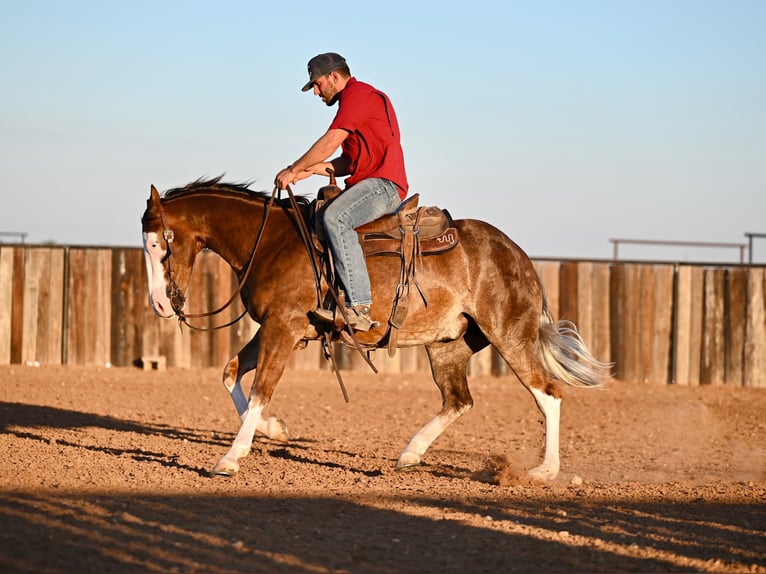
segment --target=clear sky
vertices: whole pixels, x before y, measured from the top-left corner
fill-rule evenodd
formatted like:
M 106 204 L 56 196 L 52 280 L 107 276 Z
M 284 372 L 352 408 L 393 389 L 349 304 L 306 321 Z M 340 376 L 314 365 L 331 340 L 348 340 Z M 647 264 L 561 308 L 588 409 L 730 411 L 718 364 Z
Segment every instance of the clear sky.
M 421 194 L 421 204 L 445 206 L 456 218 L 479 218 L 496 225 L 534 257 L 610 258 L 613 238 L 744 243 L 744 232 L 766 233 L 766 0 L 405 1 L 336 3 L 294 1 L 94 0 L 0 0 L 0 232 L 25 232 L 29 243 L 140 246 L 140 218 L 152 184 L 163 190 L 220 173 L 233 182 L 254 181 L 252 188 L 272 191 L 275 173 L 298 157 L 325 131 L 335 111 L 299 88 L 307 81 L 306 61 L 317 53 L 336 50 L 347 58 L 353 75 L 389 93 L 399 116 L 411 190 Z M 738 251 L 623 246 L 620 256 L 739 261 Z M 314 177 L 295 186 L 296 193 L 311 194 L 325 181 Z M 766 262 L 766 239 L 755 240 L 754 262 Z

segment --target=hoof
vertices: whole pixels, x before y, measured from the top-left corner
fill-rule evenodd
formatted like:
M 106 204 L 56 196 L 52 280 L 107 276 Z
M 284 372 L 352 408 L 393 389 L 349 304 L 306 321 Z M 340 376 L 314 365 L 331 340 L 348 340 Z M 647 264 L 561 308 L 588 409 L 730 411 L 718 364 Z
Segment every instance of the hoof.
M 411 470 L 415 467 L 420 465 L 422 461 L 420 456 L 414 453 L 410 452 L 405 452 L 400 455 L 395 468 L 396 471 L 404 471 Z
M 528 476 L 532 479 L 537 481 L 541 481 L 545 482 L 554 480 L 558 474 L 558 469 L 545 466 L 546 465 L 540 465 L 533 468 L 528 471 Z
M 285 443 L 289 442 L 289 432 L 286 423 L 281 419 L 275 417 L 271 417 L 268 419 L 259 421 L 256 429 L 256 433 L 261 436 L 264 436 L 272 440 Z
M 267 421 L 267 436 L 272 440 L 287 443 L 289 440 L 289 432 L 286 423 L 281 419 L 274 417 L 270 417 Z
M 215 466 L 210 472 L 210 476 L 232 476 L 236 474 L 239 470 L 239 465 L 237 461 L 223 457 L 218 462 Z

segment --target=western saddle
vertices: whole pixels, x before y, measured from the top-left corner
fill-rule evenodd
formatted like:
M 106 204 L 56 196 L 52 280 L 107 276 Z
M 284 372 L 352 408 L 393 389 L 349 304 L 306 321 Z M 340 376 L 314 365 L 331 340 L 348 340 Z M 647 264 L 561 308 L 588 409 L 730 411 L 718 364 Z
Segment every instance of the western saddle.
M 396 351 L 398 332 L 406 317 L 410 285 L 414 284 L 427 307 L 427 299 L 417 283 L 417 266 L 421 256 L 440 254 L 453 249 L 459 242 L 458 233 L 448 212 L 437 207 L 419 207 L 419 195 L 415 194 L 401 203 L 397 211 L 357 228 L 358 236 L 365 258 L 386 255 L 394 255 L 400 257 L 400 276 L 388 321 L 387 342 L 389 356 L 393 357 Z M 327 249 L 326 238 L 321 220 L 323 211 L 327 204 L 342 192 L 331 175 L 330 184 L 321 188 L 313 205 L 310 220 L 313 246 L 327 262 L 329 282 L 338 288 L 337 281 L 334 276 L 331 251 Z M 338 302 L 342 305 L 342 298 L 338 297 Z

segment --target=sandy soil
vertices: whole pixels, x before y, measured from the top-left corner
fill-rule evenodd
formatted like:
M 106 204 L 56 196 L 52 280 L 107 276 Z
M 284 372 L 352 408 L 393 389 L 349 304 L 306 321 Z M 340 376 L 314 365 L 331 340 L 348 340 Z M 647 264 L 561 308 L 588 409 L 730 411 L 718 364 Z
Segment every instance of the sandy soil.
M 562 409 L 562 472 L 553 484 L 532 484 L 517 476 L 540 460 L 543 427 L 530 395 L 512 378 L 478 378 L 470 381 L 476 407 L 446 431 L 426 455 L 426 465 L 408 473 L 394 472 L 396 458 L 413 433 L 440 408 L 439 392 L 426 375 L 344 374 L 351 401 L 346 405 L 332 372 L 291 372 L 281 383 L 266 414 L 285 418 L 292 436 L 288 444 L 258 439 L 237 476 L 210 478 L 207 472 L 228 448 L 238 429 L 238 419 L 216 369 L 155 371 L 127 369 L 0 366 L 0 572 L 564 572 L 766 572 L 766 390 L 716 386 L 692 388 L 615 382 L 605 391 L 567 389 Z

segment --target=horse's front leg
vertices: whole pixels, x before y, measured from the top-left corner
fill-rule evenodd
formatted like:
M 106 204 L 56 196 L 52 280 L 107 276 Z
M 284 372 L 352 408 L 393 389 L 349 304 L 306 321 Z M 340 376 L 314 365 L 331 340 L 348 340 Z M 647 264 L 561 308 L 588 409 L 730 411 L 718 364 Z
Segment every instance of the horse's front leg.
M 246 410 L 241 415 L 242 423 L 239 431 L 230 449 L 217 463 L 210 474 L 230 476 L 238 472 L 239 468 L 238 460 L 248 454 L 251 448 L 254 436 L 262 419 L 262 412 L 268 404 L 275 388 L 284 371 L 288 357 L 295 343 L 284 339 L 290 335 L 286 328 L 275 332 L 279 335 L 272 337 L 268 336 L 266 326 L 262 325 L 256 337 L 260 342 L 254 343 L 254 347 L 257 351 L 256 371 Z M 236 405 L 238 399 L 234 398 L 239 381 L 236 381 L 232 395 Z
M 244 375 L 256 368 L 260 343 L 259 332 L 233 357 L 228 362 L 223 371 L 223 384 L 230 395 L 242 423 L 248 410 L 248 402 L 242 388 L 241 381 Z M 289 433 L 286 423 L 281 419 L 274 417 L 267 419 L 260 417 L 256 424 L 256 432 L 273 440 L 284 442 L 289 441 Z
M 442 395 L 442 410 L 415 434 L 400 455 L 396 465 L 396 470 L 407 470 L 422 463 L 422 457 L 434 441 L 443 433 L 445 429 L 473 406 L 473 401 L 468 386 L 466 374 L 467 363 L 474 352 L 464 337 L 454 341 L 433 343 L 426 346 L 434 379 Z

